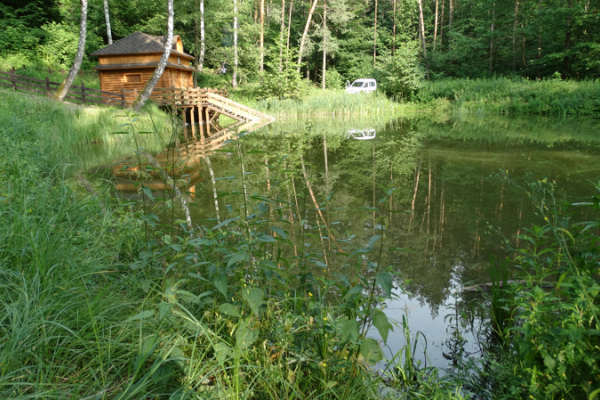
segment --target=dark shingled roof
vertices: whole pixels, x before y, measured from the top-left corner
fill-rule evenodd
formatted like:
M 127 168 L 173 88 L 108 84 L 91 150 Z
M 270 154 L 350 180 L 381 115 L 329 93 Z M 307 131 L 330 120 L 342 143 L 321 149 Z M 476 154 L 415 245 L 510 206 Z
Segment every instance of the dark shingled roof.
M 163 53 L 166 36 L 151 36 L 141 32 L 136 32 L 113 43 L 113 44 L 96 51 L 89 55 L 93 56 L 112 55 L 138 53 Z M 178 35 L 173 35 L 173 42 L 171 54 L 180 55 L 191 57 L 189 54 L 176 52 L 176 46 Z
M 119 64 L 100 64 L 92 69 L 101 70 L 121 69 L 144 68 L 154 68 L 158 66 L 158 62 L 154 62 L 150 63 L 141 63 Z M 194 69 L 187 65 L 179 64 L 167 63 L 167 67 L 188 70 L 193 71 Z

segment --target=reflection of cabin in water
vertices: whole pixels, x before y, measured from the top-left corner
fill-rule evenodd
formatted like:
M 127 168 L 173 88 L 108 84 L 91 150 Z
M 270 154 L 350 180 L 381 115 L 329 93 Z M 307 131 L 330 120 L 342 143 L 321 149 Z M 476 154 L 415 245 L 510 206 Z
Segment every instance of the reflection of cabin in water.
M 110 45 L 91 54 L 98 57 L 99 65 L 93 68 L 98 70 L 101 86 L 101 90 L 120 93 L 123 89 L 129 90 L 133 89 L 142 90 L 150 79 L 164 51 L 166 36 L 151 36 L 140 32 L 136 32 Z M 182 41 L 178 35 L 174 35 L 170 56 L 164 72 L 154 88 L 183 88 L 194 87 L 193 78 L 193 69 L 190 65 L 190 60 L 194 60 L 192 56 L 184 52 Z

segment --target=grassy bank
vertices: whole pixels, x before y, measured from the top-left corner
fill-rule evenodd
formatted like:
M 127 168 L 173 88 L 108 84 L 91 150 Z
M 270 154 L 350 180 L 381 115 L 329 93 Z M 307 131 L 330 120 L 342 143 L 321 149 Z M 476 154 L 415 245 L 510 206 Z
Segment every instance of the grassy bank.
M 439 99 L 446 99 L 452 101 L 451 109 L 455 111 L 477 113 L 487 112 L 518 115 L 557 115 L 562 116 L 595 115 L 600 113 L 600 81 L 575 81 L 555 79 L 551 80 L 535 81 L 524 79 L 495 78 L 493 79 L 446 79 L 426 83 L 420 90 L 417 96 L 417 100 L 427 105 Z
M 279 215 L 291 212 L 282 202 L 289 183 L 283 157 L 273 164 L 270 192 L 245 197 L 243 165 L 231 163 L 228 177 L 233 192 L 220 195 L 228 204 L 222 222 L 211 220 L 186 227 L 172 192 L 155 199 L 149 191 L 135 208 L 108 195 L 108 187 L 95 180 L 98 198 L 88 196 L 75 180 L 65 179 L 63 170 L 84 139 L 133 140 L 134 134 L 111 135 L 114 129 L 125 130 L 116 110 L 76 109 L 8 92 L 0 102 L 0 305 L 0 398 L 62 398 L 136 399 L 166 397 L 176 399 L 299 399 L 304 398 L 343 399 L 379 398 L 380 379 L 367 365 L 381 360 L 380 344 L 364 335 L 372 322 L 385 338 L 391 326 L 381 308 L 392 292 L 392 271 L 386 266 L 370 264 L 371 272 L 363 275 L 362 255 L 370 253 L 375 260 L 387 244 L 385 233 L 371 237 L 367 246 L 349 239 L 343 245 L 348 257 L 345 276 L 330 275 L 322 253 L 304 246 L 304 238 L 315 234 L 308 230 L 298 236 Z M 401 390 L 400 396 L 410 398 L 418 393 L 433 398 L 461 398 L 460 390 L 431 371 L 418 373 L 411 358 L 404 357 L 403 368 L 390 375 L 388 383 Z M 141 131 L 149 114 L 143 114 L 132 124 Z

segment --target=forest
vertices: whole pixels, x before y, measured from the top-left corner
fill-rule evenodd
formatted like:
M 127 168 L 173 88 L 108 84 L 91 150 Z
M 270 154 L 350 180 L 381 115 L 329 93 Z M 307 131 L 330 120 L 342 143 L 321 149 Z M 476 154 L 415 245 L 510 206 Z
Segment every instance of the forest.
M 0 4 L 0 399 L 211 399 L 228 400 L 449 399 L 600 400 L 600 46 L 600 0 L 145 0 L 3 0 Z M 147 83 L 125 94 L 102 90 L 94 52 L 134 33 L 182 38 L 192 87 L 159 88 L 183 97 L 149 98 L 169 59 L 167 45 Z M 349 94 L 346 85 L 364 77 L 377 81 L 375 93 Z M 181 98 L 204 89 L 196 114 Z
M 535 80 L 557 77 L 564 79 L 594 79 L 600 76 L 600 25 L 598 18 L 600 3 L 594 0 L 578 1 L 571 0 L 528 2 L 500 0 L 479 1 L 463 0 L 416 1 L 412 0 L 371 1 L 345 0 L 287 1 L 259 0 L 255 1 L 177 0 L 175 4 L 175 33 L 182 36 L 187 51 L 196 57 L 195 65 L 200 72 L 216 72 L 224 64 L 237 73 L 236 83 L 256 82 L 262 74 L 277 74 L 285 58 L 305 78 L 329 88 L 342 88 L 345 81 L 375 76 L 391 94 L 401 86 L 414 90 L 421 79 L 518 77 Z M 0 56 L 18 66 L 33 64 L 45 67 L 69 68 L 75 54 L 79 29 L 79 2 L 71 0 L 59 2 L 51 0 L 6 0 L 0 6 Z M 104 46 L 111 40 L 118 40 L 138 30 L 153 35 L 166 34 L 166 4 L 160 0 L 110 1 L 101 2 L 97 0 L 89 3 L 86 55 Z M 92 68 L 95 60 L 87 58 L 83 68 Z M 107 15 L 110 27 L 107 31 Z

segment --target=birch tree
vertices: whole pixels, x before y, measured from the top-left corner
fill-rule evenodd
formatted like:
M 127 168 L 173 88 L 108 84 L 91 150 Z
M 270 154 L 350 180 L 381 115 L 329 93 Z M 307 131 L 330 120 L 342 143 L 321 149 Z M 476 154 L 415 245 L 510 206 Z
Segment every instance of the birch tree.
M 198 72 L 202 72 L 204 64 L 205 48 L 205 31 L 204 8 L 204 0 L 200 0 L 199 8 L 200 10 L 200 51 L 198 61 Z
M 81 66 L 85 52 L 85 46 L 87 30 L 87 0 L 80 0 L 81 8 L 80 33 L 77 52 L 72 66 L 67 76 L 55 93 L 55 100 L 63 101 L 66 96 L 76 77 Z
M 104 0 L 104 9 L 106 25 L 108 44 L 110 45 L 113 43 L 112 38 L 111 28 L 109 11 L 109 7 L 108 0 Z
M 322 90 L 326 90 L 326 65 L 327 47 L 326 49 L 327 43 L 327 7 L 326 0 L 323 0 L 323 49 L 322 72 Z
M 154 88 L 165 70 L 171 52 L 173 41 L 173 29 L 174 13 L 173 0 L 167 0 L 168 11 L 167 24 L 167 33 L 164 45 L 164 51 L 152 76 L 141 93 L 132 106 L 133 109 L 137 111 L 141 108 L 150 97 Z
M 378 4 L 378 0 L 375 0 L 374 25 L 374 37 L 373 58 L 373 66 L 375 69 L 376 65 L 376 61 L 377 43 L 377 16 Z
M 265 5 L 264 0 L 260 0 L 260 45 L 259 43 L 260 51 L 260 62 L 259 71 L 260 73 L 264 72 L 264 23 Z
M 429 78 L 429 71 L 428 64 L 425 38 L 424 23 L 422 4 L 422 0 L 418 0 L 419 12 L 419 27 L 422 44 L 423 52 L 424 59 L 426 67 L 426 74 L 428 80 Z
M 308 14 L 307 20 L 300 43 L 299 47 L 297 72 L 300 73 L 301 64 L 302 60 L 302 53 L 304 49 L 304 46 L 309 29 L 312 17 L 317 4 L 318 0 L 314 0 L 313 4 L 312 4 Z
M 279 58 L 279 72 L 283 71 L 282 70 L 283 60 L 283 42 L 284 38 L 285 22 L 285 0 L 282 0 L 281 17 L 280 37 L 280 41 L 279 45 L 280 49 Z
M 237 82 L 238 60 L 238 27 L 237 4 L 237 0 L 233 0 L 234 2 L 233 28 L 234 30 L 233 44 L 234 50 L 234 62 L 232 82 L 232 86 L 234 89 L 237 88 Z

